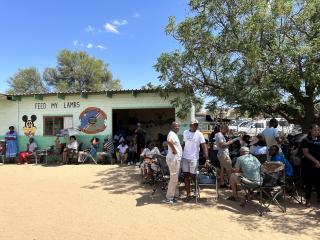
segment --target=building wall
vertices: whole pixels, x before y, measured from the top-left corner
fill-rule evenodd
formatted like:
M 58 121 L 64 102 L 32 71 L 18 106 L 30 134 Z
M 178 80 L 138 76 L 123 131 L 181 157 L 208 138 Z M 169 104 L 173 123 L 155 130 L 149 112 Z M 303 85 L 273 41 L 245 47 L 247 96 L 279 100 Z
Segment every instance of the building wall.
M 25 150 L 28 138 L 23 132 L 24 122 L 21 117 L 26 114 L 30 120 L 31 115 L 36 115 L 37 119 L 33 124 L 36 126 L 35 139 L 38 144 L 40 149 L 53 145 L 54 145 L 55 136 L 44 136 L 43 131 L 43 116 L 62 116 L 64 115 L 73 116 L 73 126 L 77 128 L 80 124 L 79 116 L 83 110 L 89 107 L 97 107 L 104 111 L 107 115 L 107 119 L 106 123 L 107 127 L 104 131 L 97 134 L 81 134 L 78 139 L 87 144 L 83 147 L 87 147 L 92 136 L 97 136 L 102 140 L 105 135 L 112 135 L 112 109 L 126 109 L 161 108 L 169 108 L 171 107 L 169 99 L 162 98 L 156 93 L 139 93 L 136 97 L 128 93 L 118 93 L 120 94 L 115 94 L 110 98 L 103 94 L 88 95 L 88 98 L 83 98 L 79 95 L 65 95 L 65 99 L 61 99 L 56 96 L 46 95 L 43 96 L 43 100 L 38 100 L 30 96 L 22 97 L 20 101 L 0 100 L 0 138 L 2 139 L 7 131 L 9 126 L 13 125 L 18 133 L 19 137 L 19 144 L 20 150 Z M 184 120 L 175 118 L 181 125 L 180 135 L 183 130 L 187 128 L 192 115 L 191 110 L 190 113 Z M 61 143 L 67 139 L 60 138 Z M 177 94 L 173 93 L 172 98 Z

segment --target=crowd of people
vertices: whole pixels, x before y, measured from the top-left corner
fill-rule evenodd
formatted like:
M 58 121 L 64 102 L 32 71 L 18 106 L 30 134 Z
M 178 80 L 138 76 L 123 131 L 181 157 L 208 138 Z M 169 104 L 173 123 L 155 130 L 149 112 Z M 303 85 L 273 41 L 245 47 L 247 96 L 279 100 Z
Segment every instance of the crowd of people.
M 90 147 L 85 150 L 79 149 L 80 145 L 75 136 L 70 136 L 68 144 L 62 147 L 57 137 L 55 144 L 61 155 L 61 163 L 68 164 L 71 158 L 75 158 L 77 163 L 85 162 L 90 157 L 94 157 L 98 163 L 107 164 L 116 162 L 120 164 L 139 165 L 145 182 L 152 181 L 155 161 L 152 155 L 161 155 L 166 156 L 166 160 L 170 173 L 170 179 L 167 190 L 166 199 L 167 203 L 174 203 L 179 196 L 178 187 L 179 176 L 182 175 L 186 194 L 184 200 L 188 201 L 192 198 L 191 183 L 194 182 L 200 161 L 206 166 L 218 166 L 220 170 L 219 175 L 220 188 L 230 188 L 233 194 L 227 198 L 233 201 L 239 201 L 238 190 L 240 181 L 249 181 L 260 184 L 260 166 L 266 161 L 282 162 L 285 167 L 285 173 L 288 178 L 292 178 L 296 176 L 301 176 L 301 181 L 305 194 L 306 206 L 311 207 L 311 194 L 314 188 L 317 194 L 317 199 L 320 203 L 320 127 L 313 123 L 307 136 L 298 143 L 292 142 L 290 136 L 281 136 L 277 128 L 279 122 L 275 119 L 270 119 L 269 127 L 254 137 L 247 135 L 231 136 L 227 125 L 216 127 L 207 141 L 198 129 L 198 120 L 193 120 L 190 124 L 189 128 L 182 133 L 182 143 L 179 138 L 179 125 L 176 121 L 171 124 L 171 130 L 166 137 L 160 133 L 156 141 L 146 141 L 146 132 L 139 122 L 135 131 L 130 135 L 125 136 L 121 131 L 112 137 L 108 136 L 104 138 L 102 151 L 98 151 L 99 147 L 99 138 L 93 137 L 90 142 Z M 13 126 L 10 126 L 5 138 L 6 144 L 5 154 L 7 159 L 12 160 L 18 156 L 18 164 L 28 163 L 29 156 L 32 157 L 38 148 L 34 138 L 30 137 L 25 151 L 18 152 L 17 134 Z M 201 153 L 203 160 L 199 159 Z
M 219 177 L 220 188 L 230 188 L 233 192 L 227 199 L 233 201 L 239 201 L 239 195 L 238 194 L 240 181 L 252 183 L 261 184 L 260 167 L 265 162 L 279 162 L 283 164 L 284 168 L 284 172 L 289 182 L 297 177 L 301 184 L 305 193 L 305 199 L 306 207 L 310 207 L 311 203 L 311 193 L 314 188 L 316 190 L 318 204 L 320 202 L 320 129 L 318 125 L 313 124 L 308 134 L 300 143 L 292 142 L 291 136 L 281 136 L 277 128 L 279 122 L 275 119 L 271 119 L 269 127 L 256 136 L 252 137 L 248 135 L 238 136 L 230 136 L 228 125 L 221 126 L 212 133 L 209 144 L 204 138 L 203 135 L 198 129 L 198 125 L 197 121 L 191 121 L 189 129 L 183 132 L 183 143 L 180 143 L 178 136 L 179 126 L 176 122 L 172 123 L 171 130 L 167 136 L 168 152 L 166 157 L 166 161 L 170 171 L 170 179 L 165 200 L 169 203 L 174 203 L 179 195 L 178 190 L 178 181 L 181 171 L 183 176 L 186 195 L 184 200 L 189 201 L 192 197 L 190 187 L 190 181 L 195 182 L 195 176 L 199 163 L 199 151 L 203 156 L 202 164 L 209 167 L 215 165 L 220 168 Z M 209 159 L 208 148 L 215 153 Z

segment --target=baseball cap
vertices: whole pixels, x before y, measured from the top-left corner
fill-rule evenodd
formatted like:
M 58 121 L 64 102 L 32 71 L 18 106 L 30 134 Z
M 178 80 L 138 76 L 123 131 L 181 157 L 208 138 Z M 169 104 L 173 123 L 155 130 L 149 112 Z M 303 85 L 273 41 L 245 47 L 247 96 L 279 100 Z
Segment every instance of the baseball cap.
M 244 147 L 244 146 L 240 148 L 240 152 L 241 151 L 245 153 L 249 153 L 250 151 L 248 147 Z
M 190 124 L 198 124 L 199 123 L 198 120 L 194 119 L 195 120 L 192 120 Z

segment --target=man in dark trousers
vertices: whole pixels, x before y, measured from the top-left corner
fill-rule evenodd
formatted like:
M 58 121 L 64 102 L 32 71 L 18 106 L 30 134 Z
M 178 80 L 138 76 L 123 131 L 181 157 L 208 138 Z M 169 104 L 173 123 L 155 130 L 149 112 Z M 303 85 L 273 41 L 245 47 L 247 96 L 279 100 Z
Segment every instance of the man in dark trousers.
M 137 129 L 135 131 L 137 147 L 137 152 L 138 154 L 136 155 L 140 156 L 141 152 L 142 151 L 140 150 L 145 148 L 145 134 L 146 134 L 145 130 L 142 129 L 141 124 L 142 123 L 137 123 Z

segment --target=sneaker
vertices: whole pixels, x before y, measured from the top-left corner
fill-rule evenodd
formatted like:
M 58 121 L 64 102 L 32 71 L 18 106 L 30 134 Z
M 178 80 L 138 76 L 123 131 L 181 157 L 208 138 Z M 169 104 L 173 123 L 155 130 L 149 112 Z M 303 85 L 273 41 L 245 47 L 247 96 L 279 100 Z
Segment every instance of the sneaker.
M 127 165 L 130 166 L 130 162 L 128 162 Z
M 174 204 L 176 201 L 173 199 L 166 199 L 165 203 L 166 202 L 168 204 Z

